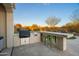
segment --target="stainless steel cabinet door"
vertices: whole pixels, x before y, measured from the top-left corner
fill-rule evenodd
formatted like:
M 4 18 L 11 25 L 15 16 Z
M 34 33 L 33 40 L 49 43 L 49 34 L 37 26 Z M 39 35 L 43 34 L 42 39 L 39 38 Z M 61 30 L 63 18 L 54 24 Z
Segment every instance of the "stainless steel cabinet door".
M 21 45 L 29 44 L 29 38 L 21 38 Z

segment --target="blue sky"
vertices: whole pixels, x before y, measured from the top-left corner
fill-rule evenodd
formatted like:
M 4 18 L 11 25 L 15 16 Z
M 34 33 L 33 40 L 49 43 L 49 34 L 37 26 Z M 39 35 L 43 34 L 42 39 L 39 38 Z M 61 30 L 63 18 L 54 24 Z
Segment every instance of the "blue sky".
M 55 16 L 61 19 L 60 24 L 59 22 L 58 26 L 61 26 L 69 22 L 70 22 L 70 16 L 71 16 L 73 11 L 79 8 L 79 4 L 75 3 L 71 3 L 67 4 L 69 3 L 65 3 L 61 4 L 63 3 L 59 3 L 55 4 L 57 3 L 48 4 L 44 3 L 40 4 L 36 3 L 38 4 L 30 3 L 17 3 L 16 5 L 16 9 L 14 11 L 14 24 L 20 23 L 18 24 L 28 25 L 28 26 L 33 24 L 44 25 L 42 26 L 47 25 L 45 22 L 45 21 L 49 16 L 53 17 L 51 16 Z

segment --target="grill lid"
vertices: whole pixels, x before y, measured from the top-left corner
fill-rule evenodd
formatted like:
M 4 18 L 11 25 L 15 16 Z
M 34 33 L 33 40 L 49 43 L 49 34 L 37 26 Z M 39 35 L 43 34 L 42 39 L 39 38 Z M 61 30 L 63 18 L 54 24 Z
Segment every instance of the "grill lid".
M 20 30 L 19 33 L 19 37 L 22 38 L 30 37 L 30 31 L 26 30 Z

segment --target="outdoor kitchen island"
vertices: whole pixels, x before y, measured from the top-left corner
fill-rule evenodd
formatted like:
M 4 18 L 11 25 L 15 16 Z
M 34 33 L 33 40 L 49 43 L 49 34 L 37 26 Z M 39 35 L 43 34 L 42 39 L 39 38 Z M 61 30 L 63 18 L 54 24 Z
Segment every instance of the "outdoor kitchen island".
M 72 37 L 74 35 L 72 34 L 63 33 L 53 32 L 46 32 L 48 31 L 44 32 L 46 31 L 42 32 L 34 31 L 30 31 L 30 36 L 25 38 L 24 36 L 24 38 L 20 38 L 19 35 L 20 34 L 16 34 L 14 37 L 14 47 L 22 45 L 31 44 L 40 42 L 48 46 L 52 47 L 53 45 L 57 48 L 63 51 L 67 50 L 66 49 L 66 45 L 67 41 L 66 43 L 67 38 Z
M 29 30 L 27 34 L 25 31 L 22 33 L 18 33 L 14 34 L 14 45 L 13 43 L 14 47 L 15 47 L 28 44 L 32 44 L 41 42 L 40 38 L 41 40 L 40 33 L 39 32 L 31 31 L 29 33 Z
M 40 32 L 41 34 L 41 40 L 44 44 L 49 46 L 52 47 L 53 45 L 57 48 L 63 51 L 65 51 L 67 47 L 66 44 L 67 46 L 67 38 L 73 37 L 75 35 L 67 33 L 54 32 L 50 32 L 44 31 L 45 32 Z M 48 43 L 48 41 L 49 41 L 49 42 Z

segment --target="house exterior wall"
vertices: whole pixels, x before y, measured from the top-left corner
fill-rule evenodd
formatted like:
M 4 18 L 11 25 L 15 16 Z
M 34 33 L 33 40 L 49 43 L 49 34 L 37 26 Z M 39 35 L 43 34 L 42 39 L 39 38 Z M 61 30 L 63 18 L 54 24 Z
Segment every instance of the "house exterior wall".
M 6 45 L 6 27 L 5 20 L 6 22 L 5 15 L 6 14 L 5 11 L 4 5 L 3 7 L 0 3 L 0 36 L 4 37 L 3 44 L 5 45 L 3 45 L 5 49 Z
M 13 19 L 13 9 L 12 5 L 14 4 L 6 3 L 2 3 L 4 4 L 0 4 L 0 6 L 3 6 L 4 8 L 1 12 L 1 8 L 0 11 L 0 36 L 3 36 L 4 38 L 4 48 L 7 47 L 7 48 L 12 47 L 13 47 L 13 36 L 14 32 Z M 5 10 L 5 11 L 4 12 L 4 10 Z

